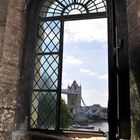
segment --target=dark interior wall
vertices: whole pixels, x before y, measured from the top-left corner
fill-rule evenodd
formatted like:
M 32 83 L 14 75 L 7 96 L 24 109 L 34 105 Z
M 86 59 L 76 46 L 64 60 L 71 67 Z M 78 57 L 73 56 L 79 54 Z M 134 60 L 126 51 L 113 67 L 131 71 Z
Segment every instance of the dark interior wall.
M 38 25 L 37 19 L 38 21 L 38 16 L 36 16 L 38 12 L 39 5 L 41 4 L 42 0 L 36 1 L 32 0 L 28 0 L 27 3 L 25 10 L 26 10 L 25 14 L 25 18 L 24 20 L 25 24 L 24 33 L 24 38 L 21 51 L 22 51 L 22 54 L 20 64 L 21 64 L 20 71 L 20 76 L 19 84 L 18 89 L 19 87 L 19 91 L 20 101 L 19 99 L 20 108 L 18 109 L 22 110 L 16 115 L 18 115 L 17 122 L 17 129 L 19 130 L 23 129 L 24 130 L 31 129 L 29 128 L 30 122 L 31 102 L 32 96 L 33 75 L 34 71 L 34 66 L 35 60 L 34 62 L 34 57 L 36 46 L 36 41 Z
M 129 38 L 129 53 L 130 71 L 131 72 L 130 79 L 130 89 L 131 87 L 130 94 L 131 98 L 130 99 L 131 108 L 132 128 L 132 139 L 140 138 L 140 120 L 139 118 L 140 112 L 138 108 L 140 108 L 140 1 L 138 0 L 128 0 L 128 8 L 127 6 L 128 12 L 128 24 L 129 34 L 128 32 Z
M 138 0 L 132 0 L 134 1 L 128 0 L 128 21 L 129 37 L 129 50 L 130 70 L 133 72 L 135 80 L 136 80 L 137 85 L 139 93 L 140 95 L 140 1 Z

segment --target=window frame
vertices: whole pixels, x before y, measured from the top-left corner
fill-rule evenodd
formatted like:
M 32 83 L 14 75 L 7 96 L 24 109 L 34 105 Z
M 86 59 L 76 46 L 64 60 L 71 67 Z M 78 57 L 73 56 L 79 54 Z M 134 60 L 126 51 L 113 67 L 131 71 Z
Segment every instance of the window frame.
M 60 53 L 59 55 L 58 74 L 58 91 L 57 95 L 58 100 L 55 102 L 58 104 L 56 110 L 57 110 L 56 119 L 56 126 L 55 130 L 60 130 L 60 109 L 61 93 L 61 87 L 62 71 L 62 67 L 63 51 L 63 40 L 64 26 L 64 22 L 66 21 L 81 20 L 92 19 L 103 18 L 107 18 L 106 10 L 105 12 L 99 12 L 99 14 L 97 10 L 97 13 L 91 13 L 76 15 L 64 15 L 49 17 L 41 18 L 43 17 L 38 17 L 37 23 L 39 27 L 39 23 L 41 22 L 45 22 L 44 23 L 48 21 L 51 21 L 52 22 L 57 20 L 60 21 L 61 25 L 60 30 L 60 51 L 59 49 Z M 41 8 L 43 3 L 42 2 L 40 7 Z M 34 60 L 37 56 L 35 55 L 34 58 L 35 56 Z M 30 128 L 33 129 L 37 129 L 35 128 Z M 39 30 L 39 28 L 36 29 Z M 30 122 L 31 124 L 31 121 Z

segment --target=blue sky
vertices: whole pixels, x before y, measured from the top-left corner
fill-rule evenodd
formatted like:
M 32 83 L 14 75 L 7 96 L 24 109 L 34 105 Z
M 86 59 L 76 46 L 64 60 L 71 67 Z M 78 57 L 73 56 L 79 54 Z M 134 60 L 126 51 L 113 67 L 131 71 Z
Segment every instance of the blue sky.
M 63 73 L 62 88 L 65 89 L 69 85 L 75 80 L 79 83 L 78 84 L 82 86 L 82 96 L 86 104 L 87 105 L 100 104 L 103 106 L 107 106 L 108 96 L 108 63 L 107 32 L 107 20 L 105 19 L 94 19 L 90 20 L 86 20 L 72 21 L 65 22 L 64 39 L 64 45 L 63 66 Z

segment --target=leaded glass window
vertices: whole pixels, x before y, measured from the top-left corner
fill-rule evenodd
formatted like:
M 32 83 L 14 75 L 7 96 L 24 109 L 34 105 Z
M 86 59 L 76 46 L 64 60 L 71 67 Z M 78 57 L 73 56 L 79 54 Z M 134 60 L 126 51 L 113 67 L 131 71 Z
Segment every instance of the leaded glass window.
M 40 11 L 40 17 L 49 17 L 60 16 L 76 14 L 84 14 L 95 13 L 106 12 L 106 0 L 57 0 L 51 1 L 53 0 L 49 0 L 45 1 L 43 6 L 42 7 Z
M 62 66 L 63 54 L 63 38 L 64 22 L 67 20 L 84 19 L 93 18 L 106 17 L 106 1 L 104 0 L 48 0 L 44 0 L 39 13 L 39 18 L 37 35 L 36 40 L 35 63 L 34 73 L 33 78 L 32 101 L 31 108 L 31 114 L 30 127 L 40 129 L 57 130 L 59 129 L 60 115 L 61 86 Z

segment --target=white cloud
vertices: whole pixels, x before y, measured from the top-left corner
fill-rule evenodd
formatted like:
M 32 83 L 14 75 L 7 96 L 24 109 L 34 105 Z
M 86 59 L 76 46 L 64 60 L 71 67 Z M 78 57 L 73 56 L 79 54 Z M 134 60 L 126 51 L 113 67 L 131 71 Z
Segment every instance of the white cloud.
M 101 75 L 97 77 L 100 79 L 106 81 L 108 81 L 108 75 L 106 74 L 105 75 Z
M 89 72 L 88 75 L 91 76 L 96 76 L 98 74 L 94 72 Z
M 87 75 L 88 76 L 95 76 L 95 78 L 97 78 L 101 80 L 108 81 L 108 75 L 107 74 L 101 75 L 97 74 L 99 73 L 94 72 L 89 69 L 86 69 L 80 68 L 80 72 Z
M 64 64 L 82 64 L 83 62 L 79 59 L 78 59 L 73 56 L 70 56 L 66 55 L 68 56 L 65 55 L 63 59 L 64 60 Z
M 77 21 L 65 22 L 65 28 L 64 39 L 65 37 L 64 41 L 67 42 L 73 41 L 74 42 L 82 41 L 83 40 L 88 42 L 93 41 L 106 42 L 107 38 L 107 19 L 95 19 L 91 20 L 81 20 Z
M 98 74 L 88 69 L 84 69 L 80 68 L 80 72 L 88 75 L 89 76 L 94 76 Z
M 91 71 L 88 69 L 80 69 L 80 72 L 83 73 L 89 73 Z

